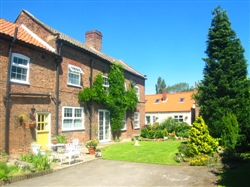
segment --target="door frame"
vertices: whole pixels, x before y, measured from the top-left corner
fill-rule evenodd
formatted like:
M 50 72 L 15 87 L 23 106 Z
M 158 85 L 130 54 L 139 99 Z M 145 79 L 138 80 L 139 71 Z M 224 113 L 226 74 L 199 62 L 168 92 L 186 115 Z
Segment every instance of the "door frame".
M 111 128 L 110 121 L 110 117 L 109 118 L 109 130 L 108 132 L 109 136 L 108 137 L 110 138 L 101 140 L 99 138 L 100 135 L 99 126 L 100 123 L 99 116 L 100 118 L 99 113 L 102 112 L 104 113 L 104 122 L 103 121 L 104 125 L 103 134 L 103 138 L 104 138 L 106 134 L 105 131 L 105 122 L 104 124 L 106 118 L 105 113 L 107 112 L 109 113 L 109 117 L 110 116 L 110 112 L 107 110 L 103 109 L 99 109 L 98 112 L 98 138 L 100 143 L 108 142 L 111 141 Z

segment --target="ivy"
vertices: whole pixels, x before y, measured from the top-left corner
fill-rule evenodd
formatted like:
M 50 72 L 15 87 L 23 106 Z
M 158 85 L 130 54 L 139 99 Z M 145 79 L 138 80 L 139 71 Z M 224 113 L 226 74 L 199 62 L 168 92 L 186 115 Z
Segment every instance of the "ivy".
M 138 100 L 135 89 L 130 82 L 129 88 L 126 92 L 124 84 L 125 83 L 124 72 L 123 67 L 115 62 L 111 67 L 108 77 L 109 84 L 109 88 L 108 93 L 104 91 L 103 82 L 103 78 L 100 72 L 95 78 L 92 89 L 90 88 L 86 88 L 78 93 L 78 97 L 79 101 L 84 103 L 88 102 L 92 100 L 97 102 L 106 106 L 110 112 L 111 131 L 112 131 L 114 138 L 119 137 L 121 127 L 125 112 L 128 110 L 133 110 L 137 107 Z

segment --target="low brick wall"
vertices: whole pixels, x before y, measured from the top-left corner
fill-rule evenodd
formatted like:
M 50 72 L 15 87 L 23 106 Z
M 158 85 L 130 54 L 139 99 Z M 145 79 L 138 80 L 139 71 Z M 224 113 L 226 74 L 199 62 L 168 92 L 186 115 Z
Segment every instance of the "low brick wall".
M 11 183 L 12 183 L 23 180 L 32 178 L 45 175 L 48 174 L 53 173 L 53 170 L 51 169 L 49 170 L 43 171 L 31 173 L 25 175 L 25 174 L 23 175 L 11 177 L 9 180 L 5 181 L 0 180 L 0 186 L 5 185 Z

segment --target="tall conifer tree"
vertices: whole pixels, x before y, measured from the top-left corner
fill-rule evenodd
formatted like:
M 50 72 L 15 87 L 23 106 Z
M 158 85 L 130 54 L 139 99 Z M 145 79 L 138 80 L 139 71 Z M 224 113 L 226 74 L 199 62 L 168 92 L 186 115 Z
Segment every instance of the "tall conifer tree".
M 239 145 L 250 143 L 250 98 L 249 94 L 250 86 L 250 82 L 247 76 L 247 63 L 244 54 L 244 50 L 239 39 L 237 37 L 235 31 L 231 29 L 231 25 L 226 11 L 219 6 L 212 12 L 213 16 L 211 27 L 209 28 L 206 53 L 208 57 L 203 59 L 205 61 L 204 74 L 204 78 L 198 86 L 198 91 L 194 98 L 200 106 L 200 113 L 203 117 L 209 128 L 210 134 L 214 137 L 220 138 L 224 125 L 221 121 L 223 116 L 228 112 L 234 114 L 237 118 L 239 126 L 239 132 L 238 141 Z

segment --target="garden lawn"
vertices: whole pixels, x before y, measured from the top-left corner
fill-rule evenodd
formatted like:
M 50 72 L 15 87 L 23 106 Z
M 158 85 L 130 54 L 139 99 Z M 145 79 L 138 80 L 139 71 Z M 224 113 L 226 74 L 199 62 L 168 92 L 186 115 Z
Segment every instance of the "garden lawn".
M 134 146 L 135 142 L 131 142 L 116 144 L 117 145 L 108 146 L 102 149 L 102 155 L 103 159 L 112 160 L 116 160 L 134 162 L 148 163 L 155 164 L 165 164 L 182 165 L 179 163 L 175 162 L 173 158 L 178 151 L 177 147 L 180 146 L 180 145 L 182 141 L 165 141 L 161 142 L 149 141 L 143 141 L 139 142 L 140 146 Z

